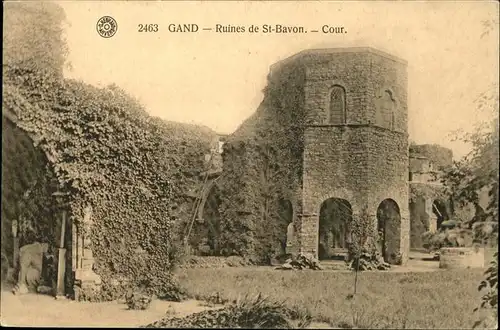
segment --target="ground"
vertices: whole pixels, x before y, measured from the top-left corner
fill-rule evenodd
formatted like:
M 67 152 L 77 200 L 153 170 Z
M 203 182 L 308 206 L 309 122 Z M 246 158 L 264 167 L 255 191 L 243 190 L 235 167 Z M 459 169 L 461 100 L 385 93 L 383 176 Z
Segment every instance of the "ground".
M 294 307 L 307 308 L 315 319 L 314 328 L 337 327 L 390 328 L 470 328 L 478 316 L 471 312 L 479 304 L 481 295 L 476 289 L 483 276 L 484 269 L 456 270 L 451 271 L 439 270 L 437 262 L 419 259 L 414 257 L 407 267 L 397 267 L 388 272 L 361 272 L 358 277 L 354 300 L 347 297 L 354 293 L 354 273 L 347 271 L 290 271 L 276 270 L 271 267 L 231 267 L 216 269 L 179 269 L 178 274 L 180 282 L 197 299 L 179 303 L 154 300 L 149 309 L 144 311 L 127 310 L 126 304 L 116 302 L 98 303 L 81 303 L 65 300 L 56 300 L 52 297 L 32 294 L 16 296 L 8 291 L 3 291 L 1 297 L 1 325 L 22 326 L 78 326 L 101 327 L 135 327 L 147 324 L 165 317 L 167 311 L 175 311 L 176 317 L 208 309 L 200 301 L 218 292 L 221 297 L 231 300 L 247 294 L 253 295 L 260 292 L 277 300 L 285 300 L 287 305 Z
M 127 305 L 116 302 L 96 303 L 82 303 L 66 300 L 56 300 L 52 297 L 44 295 L 28 294 L 20 296 L 15 296 L 10 291 L 3 290 L 1 296 L 1 326 L 29 326 L 37 327 L 52 326 L 57 327 L 74 326 L 97 327 L 136 327 L 156 321 L 166 316 L 166 311 L 173 309 L 178 316 L 186 315 L 204 310 L 208 308 L 200 305 L 199 301 L 191 300 L 180 303 L 155 300 L 147 310 L 127 310 Z

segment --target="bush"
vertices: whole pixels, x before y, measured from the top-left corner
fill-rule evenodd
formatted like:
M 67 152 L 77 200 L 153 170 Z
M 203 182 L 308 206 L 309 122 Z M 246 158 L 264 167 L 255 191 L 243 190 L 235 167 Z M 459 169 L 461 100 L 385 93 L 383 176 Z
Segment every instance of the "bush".
M 150 324 L 145 326 L 147 328 L 247 328 L 282 329 L 299 329 L 306 328 L 310 323 L 312 318 L 308 312 L 304 311 L 293 310 L 285 307 L 284 302 L 273 302 L 259 294 L 256 298 L 252 299 L 247 296 L 222 309 L 210 310 L 198 313 L 192 314 L 182 318 L 167 318 Z
M 374 270 L 387 270 L 391 267 L 388 263 L 384 261 L 382 256 L 377 250 L 373 251 L 363 250 L 359 257 L 355 257 L 350 261 L 348 263 L 350 269 L 359 271 Z
M 495 328 L 498 328 L 498 251 L 494 253 L 494 258 L 489 268 L 485 271 L 486 279 L 482 281 L 478 287 L 478 291 L 485 291 L 481 299 L 481 303 L 479 307 L 474 310 L 476 312 L 481 309 L 487 311 L 490 317 L 484 317 L 474 323 L 474 328 L 481 326 L 492 327 L 492 320 L 496 320 L 496 324 Z
M 444 247 L 472 247 L 474 244 L 473 234 L 471 230 L 457 227 L 450 229 L 446 229 L 435 232 L 425 232 L 422 237 L 423 241 L 423 247 L 430 251 L 436 251 Z
M 129 309 L 134 310 L 143 310 L 148 309 L 153 299 L 152 295 L 148 294 L 146 288 L 144 286 L 133 289 L 130 289 L 128 293 L 126 294 L 125 299 L 127 305 Z

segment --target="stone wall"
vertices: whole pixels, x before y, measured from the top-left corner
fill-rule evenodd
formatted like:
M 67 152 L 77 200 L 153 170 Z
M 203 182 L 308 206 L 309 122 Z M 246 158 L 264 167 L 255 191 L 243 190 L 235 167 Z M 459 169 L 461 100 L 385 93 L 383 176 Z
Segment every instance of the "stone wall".
M 280 75 L 269 74 L 264 99 L 254 115 L 246 120 L 227 140 L 224 146 L 223 159 L 224 164 L 222 177 L 218 182 L 222 189 L 221 195 L 225 196 L 221 206 L 224 232 L 223 244 L 236 253 L 254 258 L 254 260 L 263 260 L 262 256 L 276 253 L 281 249 L 278 245 L 279 240 L 286 239 L 288 223 L 282 223 L 277 214 L 279 200 L 284 199 L 292 204 L 293 212 L 292 221 L 296 225 L 295 232 L 300 226 L 295 217 L 299 211 L 302 182 L 303 124 L 303 74 L 292 67 L 282 70 Z M 244 232 L 240 228 L 244 228 Z
M 453 153 L 450 149 L 434 144 L 423 144 L 421 145 L 414 145 L 410 146 L 410 154 L 414 157 L 422 156 L 428 159 L 428 160 L 435 170 L 438 170 L 445 167 L 452 165 Z
M 376 210 L 383 200 L 390 199 L 397 203 L 401 219 L 398 224 L 400 236 L 396 239 L 399 251 L 407 258 L 409 245 L 408 173 L 407 101 L 407 83 L 406 62 L 386 54 L 369 48 L 349 48 L 304 51 L 272 66 L 268 79 L 264 100 L 257 112 L 242 125 L 228 140 L 228 151 L 239 141 L 246 141 L 247 149 L 234 158 L 237 152 L 232 149 L 233 156 L 225 155 L 224 170 L 236 171 L 234 162 L 238 162 L 239 178 L 246 177 L 248 182 L 241 188 L 245 201 L 240 205 L 251 205 L 247 212 L 255 219 L 250 223 L 257 224 L 263 201 L 259 200 L 263 183 L 258 183 L 261 172 L 265 167 L 266 149 L 273 145 L 278 151 L 270 158 L 282 167 L 286 167 L 286 171 L 277 171 L 270 179 L 277 197 L 290 200 L 293 206 L 295 230 L 300 251 L 318 254 L 318 229 L 321 204 L 328 198 L 342 198 L 349 202 L 355 216 L 367 211 L 373 219 L 373 237 L 377 234 Z M 332 97 L 332 89 L 342 89 L 342 110 L 338 110 L 340 100 Z M 333 123 L 332 118 L 343 121 Z M 246 156 L 247 165 L 242 163 Z M 225 165 L 230 158 L 231 165 Z
M 360 214 L 364 208 L 373 218 L 373 237 L 376 233 L 376 214 L 379 204 L 385 199 L 392 199 L 398 204 L 401 217 L 399 247 L 400 251 L 407 256 L 409 247 L 409 228 L 408 193 L 408 153 L 406 87 L 406 69 L 404 63 L 374 52 L 363 50 L 351 52 L 309 54 L 302 60 L 306 70 L 305 101 L 307 123 L 304 135 L 304 160 L 302 229 L 300 233 L 302 241 L 301 247 L 304 252 L 317 253 L 318 237 L 319 210 L 322 202 L 331 197 L 346 199 L 351 205 L 354 215 Z M 329 99 L 332 85 L 340 85 L 346 89 L 345 101 L 346 121 L 343 125 L 330 125 L 328 121 Z M 390 91 L 394 114 L 392 118 L 384 115 L 384 106 L 381 102 L 382 93 Z M 387 124 L 382 120 L 393 120 Z

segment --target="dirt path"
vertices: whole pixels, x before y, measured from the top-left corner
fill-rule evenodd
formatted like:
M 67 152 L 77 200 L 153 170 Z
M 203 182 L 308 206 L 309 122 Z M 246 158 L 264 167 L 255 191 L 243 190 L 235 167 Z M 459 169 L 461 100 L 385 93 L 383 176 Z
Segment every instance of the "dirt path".
M 160 319 L 166 316 L 166 311 L 173 308 L 177 317 L 205 310 L 210 308 L 200 306 L 198 301 L 192 300 L 179 303 L 154 300 L 149 309 L 142 311 L 128 310 L 126 305 L 115 302 L 95 303 L 77 302 L 69 300 L 56 300 L 52 297 L 43 295 L 29 294 L 17 296 L 7 291 L 1 291 L 1 304 L 0 317 L 2 326 L 35 326 L 39 327 L 52 326 L 62 326 L 103 327 L 135 327 L 147 324 Z
M 148 324 L 165 317 L 167 310 L 174 311 L 176 316 L 182 316 L 206 310 L 211 308 L 200 306 L 199 301 L 191 300 L 179 303 L 154 300 L 149 309 L 143 311 L 127 310 L 126 305 L 115 302 L 96 303 L 78 302 L 67 300 L 56 300 L 52 297 L 44 295 L 28 294 L 20 296 L 13 295 L 11 292 L 2 290 L 1 295 L 1 306 L 0 317 L 2 326 L 49 327 L 135 327 Z M 326 323 L 313 322 L 309 329 L 331 328 Z

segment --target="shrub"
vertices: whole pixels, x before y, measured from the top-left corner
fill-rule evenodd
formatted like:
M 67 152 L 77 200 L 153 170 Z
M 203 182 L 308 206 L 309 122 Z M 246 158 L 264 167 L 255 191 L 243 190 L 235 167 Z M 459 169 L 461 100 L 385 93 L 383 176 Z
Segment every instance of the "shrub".
M 125 299 L 127 305 L 129 309 L 134 310 L 143 310 L 148 309 L 153 299 L 152 295 L 148 294 L 146 289 L 144 286 L 140 286 L 133 289 L 130 289 L 128 293 L 126 294 Z
M 475 322 L 473 327 L 476 328 L 480 326 L 484 326 L 488 328 L 492 326 L 492 320 L 498 320 L 498 250 L 494 255 L 494 259 L 493 259 L 489 268 L 485 271 L 486 279 L 482 281 L 478 287 L 478 291 L 485 291 L 481 299 L 481 303 L 479 307 L 473 310 L 476 312 L 481 309 L 486 311 L 490 317 L 484 317 L 479 320 Z M 498 323 L 496 323 L 496 328 L 498 328 Z
M 474 244 L 473 234 L 471 230 L 457 227 L 450 229 L 446 229 L 435 232 L 427 232 L 423 234 L 423 246 L 430 251 L 436 251 L 444 247 L 472 247 Z
M 299 329 L 306 328 L 310 323 L 312 318 L 307 311 L 292 310 L 284 306 L 284 302 L 274 302 L 266 298 L 259 294 L 256 298 L 252 299 L 247 296 L 222 309 L 210 310 L 198 313 L 192 314 L 182 318 L 167 318 L 150 324 L 145 326 L 147 328 L 171 328 L 175 327 L 182 328 L 247 328 L 288 329 Z

